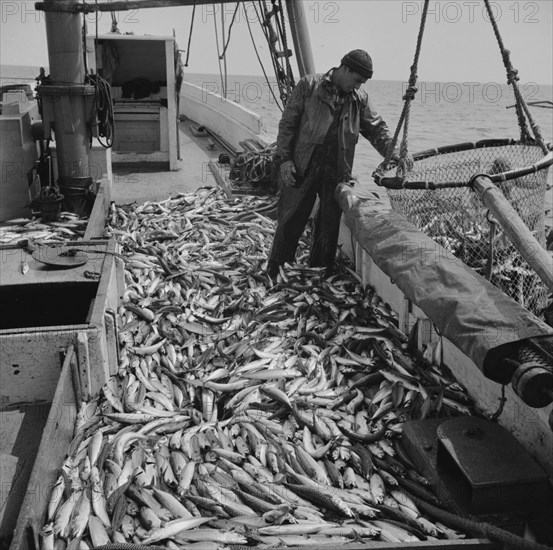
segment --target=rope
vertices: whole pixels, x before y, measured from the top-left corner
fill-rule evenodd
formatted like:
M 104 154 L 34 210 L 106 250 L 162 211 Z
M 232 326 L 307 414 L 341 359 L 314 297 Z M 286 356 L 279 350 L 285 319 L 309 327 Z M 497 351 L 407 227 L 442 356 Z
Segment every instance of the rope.
M 95 101 L 98 120 L 98 141 L 104 148 L 108 148 L 112 147 L 114 136 L 114 120 L 113 105 L 111 93 L 111 87 L 107 81 L 97 74 L 89 74 L 88 81 L 95 86 Z
M 238 1 L 231 21 L 231 22 L 229 26 L 228 38 L 221 55 L 225 57 L 226 51 L 230 42 L 231 31 L 234 23 L 235 22 L 235 18 L 239 8 L 239 3 Z
M 112 23 L 111 27 L 110 32 L 115 33 L 120 33 L 119 28 L 118 30 L 117 20 L 113 11 L 111 11 L 111 15 Z
M 95 86 L 95 103 L 98 120 L 98 141 L 104 148 L 108 148 L 112 147 L 114 136 L 114 123 L 113 104 L 111 94 L 111 88 L 108 82 L 99 75 L 97 70 L 98 66 L 98 11 L 96 11 L 95 22 L 95 52 L 96 74 L 87 75 L 87 80 Z M 95 0 L 97 6 L 99 0 Z M 103 142 L 101 138 L 105 138 Z
M 190 55 L 190 48 L 192 36 L 194 22 L 195 18 L 196 4 L 196 0 L 194 0 L 191 22 L 188 40 L 187 49 L 187 55 L 185 63 L 185 66 L 188 67 L 188 63 Z
M 398 176 L 405 172 L 405 161 L 408 150 L 408 134 L 409 126 L 410 104 L 414 98 L 417 91 L 416 83 L 417 81 L 417 70 L 425 27 L 429 2 L 429 0 L 425 0 L 419 30 L 413 63 L 411 69 L 408 87 L 403 97 L 405 103 L 396 129 L 393 137 L 388 147 L 385 158 L 382 164 L 382 171 L 385 171 L 390 161 L 396 146 L 401 128 L 405 123 L 402 142 L 400 146 L 400 163 Z
M 110 32 L 120 34 L 120 30 L 118 28 L 117 20 L 115 15 L 115 11 L 111 10 L 110 13 L 112 21 Z M 113 0 L 107 0 L 110 2 Z M 119 10 L 118 12 L 117 11 L 119 17 Z
M 234 161 L 233 166 L 229 174 L 229 179 L 238 184 L 251 184 L 254 186 L 270 182 L 274 155 L 276 148 L 276 143 L 274 143 L 259 151 L 244 152 L 239 154 Z
M 521 141 L 526 143 L 532 140 L 526 122 L 525 114 L 530 123 L 536 140 L 545 154 L 549 151 L 544 141 L 539 127 L 532 118 L 530 111 L 520 92 L 517 82 L 519 80 L 518 73 L 512 65 L 510 58 L 510 51 L 506 49 L 499 31 L 498 26 L 492 11 L 489 0 L 484 1 L 495 36 L 499 46 L 503 61 L 507 74 L 507 83 L 513 87 L 516 103 L 516 109 L 519 126 L 521 134 Z

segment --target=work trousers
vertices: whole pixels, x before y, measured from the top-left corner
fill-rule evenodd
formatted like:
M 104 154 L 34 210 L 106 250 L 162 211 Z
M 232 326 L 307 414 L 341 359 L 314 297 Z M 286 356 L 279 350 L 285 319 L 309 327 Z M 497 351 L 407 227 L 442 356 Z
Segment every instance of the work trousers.
M 297 187 L 282 186 L 279 194 L 277 225 L 269 258 L 268 268 L 269 274 L 273 275 L 279 266 L 286 262 L 293 263 L 299 241 L 318 197 L 319 203 L 316 215 L 310 250 L 309 265 L 313 267 L 324 266 L 331 270 L 334 265 L 337 247 L 341 215 L 341 210 L 334 196 L 337 183 L 336 171 L 327 165 L 317 165 L 309 168 L 301 184 Z

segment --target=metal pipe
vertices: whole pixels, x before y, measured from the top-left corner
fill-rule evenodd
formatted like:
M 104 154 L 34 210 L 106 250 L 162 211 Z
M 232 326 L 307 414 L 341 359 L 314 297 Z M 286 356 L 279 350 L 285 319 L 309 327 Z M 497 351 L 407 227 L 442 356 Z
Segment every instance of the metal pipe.
M 553 291 L 553 258 L 539 243 L 519 216 L 516 211 L 506 198 L 501 190 L 487 176 L 479 175 L 472 180 L 473 189 L 483 203 L 491 212 L 521 255 L 536 272 L 552 293 Z
M 286 0 L 286 4 L 289 18 L 291 32 L 293 40 L 300 77 L 316 72 L 309 35 L 307 24 L 306 10 L 303 2 L 299 0 Z
M 69 181 L 74 177 L 81 178 L 90 176 L 89 160 L 90 156 L 89 134 L 85 106 L 85 97 L 80 91 L 84 83 L 85 75 L 82 40 L 82 15 L 75 13 L 57 13 L 45 16 L 51 85 L 66 89 L 56 95 L 50 95 L 43 100 L 52 102 L 54 118 L 53 127 L 55 138 L 57 156 L 58 176 L 63 181 Z M 66 5 L 77 4 L 79 0 L 67 0 Z M 45 5 L 55 4 L 55 0 L 45 0 Z
M 131 10 L 137 10 L 149 8 L 159 8 L 213 4 L 236 3 L 236 0 L 113 0 L 109 2 L 102 1 L 97 3 L 91 2 L 72 5 L 72 2 L 67 0 L 43 0 L 45 1 L 35 3 L 35 9 L 45 11 L 73 13 L 109 12 Z

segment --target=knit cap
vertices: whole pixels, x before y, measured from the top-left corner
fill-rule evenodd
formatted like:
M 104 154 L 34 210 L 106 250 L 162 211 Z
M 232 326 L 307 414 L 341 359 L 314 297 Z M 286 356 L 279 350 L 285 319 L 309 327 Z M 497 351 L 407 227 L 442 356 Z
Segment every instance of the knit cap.
M 357 49 L 349 52 L 342 58 L 341 63 L 362 76 L 368 79 L 372 78 L 373 70 L 372 60 L 368 53 L 361 49 Z

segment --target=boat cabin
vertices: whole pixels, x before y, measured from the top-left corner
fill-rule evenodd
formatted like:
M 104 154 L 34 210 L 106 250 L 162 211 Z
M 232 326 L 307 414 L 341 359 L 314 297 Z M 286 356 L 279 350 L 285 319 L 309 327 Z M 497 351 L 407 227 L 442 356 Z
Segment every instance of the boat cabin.
M 178 132 L 177 128 L 179 83 L 181 79 L 177 77 L 179 67 L 178 52 L 175 39 L 170 37 L 110 34 L 87 37 L 87 57 L 88 67 L 105 79 L 111 86 L 114 126 L 112 157 L 113 163 L 165 163 L 170 170 L 177 170 L 178 152 Z

